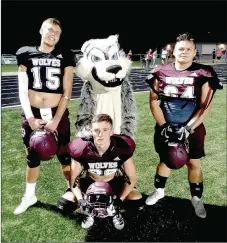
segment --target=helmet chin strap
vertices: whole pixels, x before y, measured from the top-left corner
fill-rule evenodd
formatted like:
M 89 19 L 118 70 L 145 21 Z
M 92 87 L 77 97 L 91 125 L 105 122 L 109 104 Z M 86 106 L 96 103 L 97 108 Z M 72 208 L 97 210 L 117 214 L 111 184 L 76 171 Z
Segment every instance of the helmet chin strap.
M 81 178 L 85 172 L 86 170 L 83 168 L 79 175 L 76 177 L 73 185 L 73 188 L 75 188 L 78 184 Z

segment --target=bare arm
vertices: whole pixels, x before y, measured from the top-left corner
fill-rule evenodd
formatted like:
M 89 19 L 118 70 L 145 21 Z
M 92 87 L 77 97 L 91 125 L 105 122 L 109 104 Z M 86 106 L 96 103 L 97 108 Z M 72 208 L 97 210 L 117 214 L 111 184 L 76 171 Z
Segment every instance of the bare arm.
M 73 186 L 75 182 L 76 177 L 81 173 L 82 168 L 79 162 L 75 160 L 72 159 L 71 168 L 71 184 L 70 182 L 71 189 L 77 200 L 78 202 L 81 199 L 83 199 L 82 194 L 78 183 L 74 189 Z
M 73 67 L 71 66 L 64 68 L 63 85 L 63 95 L 59 103 L 58 108 L 54 117 L 45 127 L 48 130 L 52 131 L 52 132 L 56 130 L 59 123 L 65 111 L 68 106 L 69 101 L 71 97 L 72 92 L 73 78 Z
M 166 123 L 163 113 L 159 105 L 159 101 L 156 93 L 152 90 L 150 92 L 150 109 L 154 117 L 154 118 L 159 126 L 164 125 L 162 124 Z M 158 92 L 158 83 L 157 79 L 155 79 L 154 83 L 154 87 Z
M 136 172 L 133 158 L 131 157 L 123 164 L 123 168 L 127 176 L 128 176 L 131 183 L 132 184 L 129 184 L 126 182 L 120 196 L 120 199 L 123 201 L 129 194 L 132 191 L 136 184 Z
M 42 128 L 46 123 L 46 121 L 39 119 L 34 118 L 34 116 L 31 107 L 30 101 L 28 95 L 28 84 L 27 67 L 21 64 L 18 69 L 18 78 L 19 96 L 20 102 L 26 118 L 32 130 L 36 130 Z
M 202 87 L 201 94 L 200 109 L 199 109 L 188 123 L 188 124 L 186 125 L 191 126 L 192 130 L 193 130 L 200 125 L 204 121 L 208 114 L 211 110 L 211 102 L 210 102 L 212 97 L 213 91 L 210 86 L 208 82 L 206 82 Z M 209 103 L 209 107 L 208 105 Z

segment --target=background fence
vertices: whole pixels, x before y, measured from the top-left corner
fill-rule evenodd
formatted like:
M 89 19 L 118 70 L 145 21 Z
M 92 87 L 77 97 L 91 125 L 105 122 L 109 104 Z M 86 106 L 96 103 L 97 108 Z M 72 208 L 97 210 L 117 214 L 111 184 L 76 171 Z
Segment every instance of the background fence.
M 1 107 L 5 107 L 19 105 L 20 103 L 19 99 L 18 86 L 18 82 L 17 75 L 12 76 L 12 75 L 8 76 L 2 76 L 1 79 Z M 141 68 L 135 68 L 137 69 L 132 69 L 129 75 L 129 78 L 131 82 L 134 92 L 137 92 L 146 91 L 150 89 L 148 85 L 146 84 L 145 79 L 148 74 L 149 74 L 150 70 L 146 70 Z M 213 66 L 218 76 L 223 83 L 227 83 L 227 68 L 226 64 L 218 64 Z M 83 84 L 83 82 L 80 78 L 76 77 L 74 77 L 73 87 L 72 94 L 72 98 L 79 98 L 81 93 L 81 89 Z

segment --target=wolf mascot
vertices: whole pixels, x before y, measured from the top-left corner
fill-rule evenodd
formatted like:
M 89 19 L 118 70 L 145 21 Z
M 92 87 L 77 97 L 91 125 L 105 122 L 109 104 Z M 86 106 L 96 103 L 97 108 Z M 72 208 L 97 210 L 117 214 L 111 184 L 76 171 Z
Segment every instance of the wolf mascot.
M 78 61 L 75 71 L 77 76 L 81 78 L 84 82 L 81 93 L 81 99 L 78 111 L 76 123 L 77 133 L 77 137 L 85 137 L 90 136 L 90 128 L 92 116 L 97 114 L 104 113 L 110 115 L 113 120 L 114 134 L 124 134 L 133 137 L 135 132 L 136 124 L 136 106 L 131 85 L 128 79 L 128 75 L 131 67 L 131 61 L 126 56 L 124 52 L 120 49 L 118 41 L 118 35 L 113 35 L 105 39 L 92 39 L 84 43 L 81 49 L 83 56 Z

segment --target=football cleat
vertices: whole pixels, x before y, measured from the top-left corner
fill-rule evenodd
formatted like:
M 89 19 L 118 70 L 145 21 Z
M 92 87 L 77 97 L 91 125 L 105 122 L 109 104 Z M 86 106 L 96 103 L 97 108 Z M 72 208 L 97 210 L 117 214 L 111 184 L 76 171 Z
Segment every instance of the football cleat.
M 114 227 L 118 230 L 122 230 L 123 229 L 125 224 L 124 225 L 124 220 L 121 214 L 119 213 L 117 214 L 113 217 L 113 223 Z
M 87 229 L 91 227 L 94 223 L 94 218 L 92 216 L 88 216 L 85 218 L 84 219 L 81 224 L 81 225 L 83 229 Z
M 155 191 L 146 199 L 146 202 L 145 200 L 146 205 L 153 205 L 160 199 L 164 197 L 164 188 L 160 188 L 156 189 L 155 187 Z
M 193 196 L 191 200 L 191 202 L 195 210 L 195 213 L 198 217 L 202 218 L 206 218 L 207 214 L 205 209 L 204 206 L 204 205 L 201 199 L 196 196 Z
M 29 197 L 27 196 L 23 196 L 21 202 L 16 208 L 14 211 L 14 215 L 18 215 L 24 213 L 30 206 L 34 205 L 37 201 L 37 197 L 34 195 L 33 195 Z

